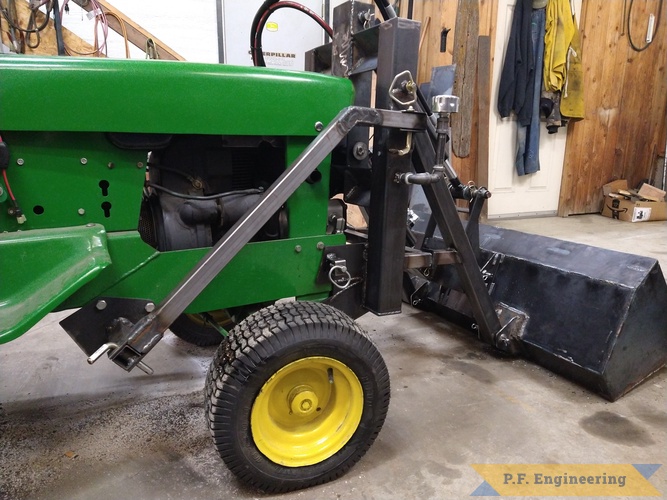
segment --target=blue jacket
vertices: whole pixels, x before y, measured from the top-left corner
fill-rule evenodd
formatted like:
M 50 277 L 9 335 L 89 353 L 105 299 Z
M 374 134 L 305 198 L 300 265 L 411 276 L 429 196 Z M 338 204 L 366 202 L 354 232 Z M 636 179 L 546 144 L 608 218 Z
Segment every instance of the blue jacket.
M 532 0 L 518 0 L 514 10 L 511 29 L 499 85 L 498 104 L 499 115 L 504 118 L 510 115 L 511 111 L 515 112 L 521 125 L 527 125 L 531 122 L 532 113 L 534 74 L 534 62 L 531 37 L 531 26 Z

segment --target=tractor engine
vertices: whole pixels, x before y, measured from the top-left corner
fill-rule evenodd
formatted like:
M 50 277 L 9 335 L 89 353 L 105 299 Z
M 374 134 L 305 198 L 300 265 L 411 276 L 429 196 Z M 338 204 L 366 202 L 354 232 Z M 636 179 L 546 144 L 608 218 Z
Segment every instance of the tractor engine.
M 240 136 L 211 136 L 175 135 L 163 137 L 149 155 L 146 186 L 142 203 L 139 230 L 143 240 L 160 251 L 179 250 L 213 246 L 247 210 L 256 204 L 263 191 L 285 170 L 285 148 L 283 139 L 272 137 Z M 255 236 L 252 241 L 263 241 L 284 238 L 287 234 L 287 213 L 283 206 Z

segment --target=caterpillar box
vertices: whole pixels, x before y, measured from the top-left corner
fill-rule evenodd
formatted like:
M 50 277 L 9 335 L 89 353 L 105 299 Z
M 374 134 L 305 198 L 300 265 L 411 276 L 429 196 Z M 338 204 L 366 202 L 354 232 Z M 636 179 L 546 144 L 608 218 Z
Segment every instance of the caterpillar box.
M 602 210 L 602 215 L 616 219 L 631 222 L 638 222 L 667 220 L 667 202 L 665 202 L 665 192 L 648 184 L 643 184 L 639 190 L 630 190 L 626 180 L 617 180 L 604 185 L 603 190 L 604 199 Z

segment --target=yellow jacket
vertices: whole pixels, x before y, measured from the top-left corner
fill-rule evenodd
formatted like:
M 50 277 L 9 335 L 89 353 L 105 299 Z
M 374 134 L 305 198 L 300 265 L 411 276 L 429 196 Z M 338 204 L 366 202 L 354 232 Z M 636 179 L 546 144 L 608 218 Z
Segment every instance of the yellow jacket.
M 566 117 L 584 119 L 584 105 L 583 70 L 580 37 L 578 30 L 575 29 L 575 33 L 568 51 L 566 67 L 566 79 L 562 91 L 560 106 L 561 114 Z
M 544 58 L 544 82 L 545 90 L 553 92 L 562 90 L 565 80 L 568 49 L 577 29 L 574 23 L 569 0 L 549 0 L 546 9 L 545 43 Z
M 581 48 L 578 30 L 571 8 L 569 0 L 548 0 L 546 11 L 545 40 L 543 75 L 544 89 L 550 92 L 561 92 L 561 114 L 571 118 L 583 118 L 584 112 L 583 89 L 583 70 L 581 60 Z

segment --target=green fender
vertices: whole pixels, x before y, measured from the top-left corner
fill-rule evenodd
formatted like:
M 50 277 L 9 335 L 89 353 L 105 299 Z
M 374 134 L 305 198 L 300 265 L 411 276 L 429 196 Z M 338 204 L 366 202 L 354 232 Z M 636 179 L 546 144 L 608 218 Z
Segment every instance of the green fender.
M 103 269 L 112 263 L 107 248 L 107 239 L 104 227 L 95 223 L 85 226 L 48 229 L 40 229 L 0 234 L 0 311 L 0 344 L 13 340 L 28 330 L 74 292 L 97 276 Z

